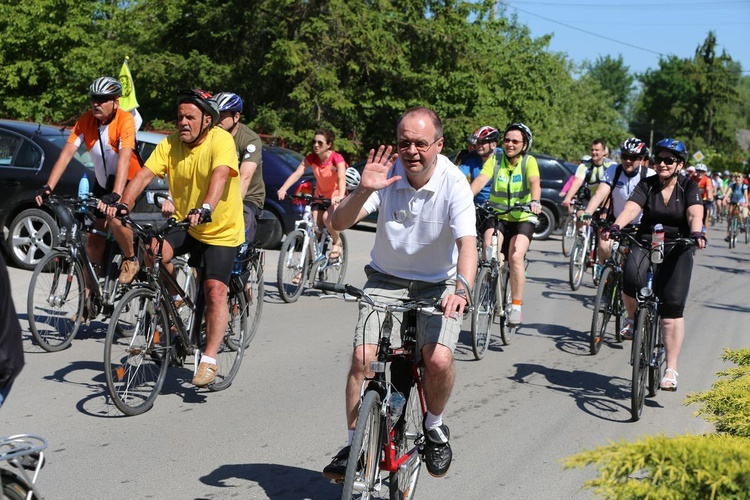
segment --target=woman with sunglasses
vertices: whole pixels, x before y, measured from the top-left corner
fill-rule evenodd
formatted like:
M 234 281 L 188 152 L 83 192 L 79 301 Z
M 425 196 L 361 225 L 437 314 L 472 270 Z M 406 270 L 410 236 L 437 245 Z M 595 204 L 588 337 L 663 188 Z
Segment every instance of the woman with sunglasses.
M 603 239 L 608 239 L 609 234 L 632 222 L 642 211 L 641 226 L 641 237 L 649 240 L 653 227 L 658 224 L 664 225 L 665 240 L 690 237 L 695 239 L 697 248 L 705 248 L 706 240 L 702 232 L 703 204 L 699 186 L 687 177 L 679 175 L 687 160 L 688 152 L 682 142 L 667 138 L 658 142 L 654 148 L 654 165 L 657 175 L 641 180 L 622 211 L 608 231 L 603 232 Z M 688 294 L 693 263 L 693 251 L 691 247 L 678 245 L 667 251 L 654 279 L 654 287 L 660 300 L 660 315 L 666 353 L 666 371 L 659 385 L 662 390 L 673 391 L 677 390 L 677 362 L 684 336 L 685 326 L 683 313 Z M 638 276 L 637 284 L 645 285 L 648 254 L 643 248 L 634 245 L 626 262 L 626 275 L 630 272 Z M 638 288 L 626 282 L 623 292 L 634 297 Z
M 339 232 L 334 230 L 330 224 L 330 218 L 335 208 L 341 201 L 346 193 L 346 172 L 347 164 L 342 155 L 333 150 L 334 135 L 331 131 L 324 129 L 318 129 L 315 133 L 312 144 L 313 152 L 307 155 L 297 168 L 287 179 L 277 192 L 279 200 L 283 200 L 287 194 L 287 190 L 301 177 L 307 168 L 312 169 L 316 181 L 315 196 L 331 199 L 331 204 L 327 210 L 322 210 L 322 205 L 316 203 L 312 204 L 313 215 L 319 228 L 325 225 L 333 240 L 333 245 L 329 256 L 332 260 L 339 258 L 342 247 Z

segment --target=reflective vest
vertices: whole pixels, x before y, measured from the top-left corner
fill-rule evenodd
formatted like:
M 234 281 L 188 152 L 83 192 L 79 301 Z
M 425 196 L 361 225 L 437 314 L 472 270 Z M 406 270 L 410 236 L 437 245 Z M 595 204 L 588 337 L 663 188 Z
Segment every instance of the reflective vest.
M 492 180 L 492 185 L 490 193 L 490 203 L 499 210 L 506 210 L 517 204 L 527 204 L 531 202 L 531 192 L 526 175 L 526 167 L 528 155 L 523 155 L 522 161 L 518 163 L 510 170 L 506 168 L 501 168 L 504 159 L 502 153 L 497 153 L 495 160 L 495 165 Z M 527 221 L 533 218 L 535 220 L 536 216 L 528 213 L 515 211 L 500 217 L 502 220 L 511 221 Z

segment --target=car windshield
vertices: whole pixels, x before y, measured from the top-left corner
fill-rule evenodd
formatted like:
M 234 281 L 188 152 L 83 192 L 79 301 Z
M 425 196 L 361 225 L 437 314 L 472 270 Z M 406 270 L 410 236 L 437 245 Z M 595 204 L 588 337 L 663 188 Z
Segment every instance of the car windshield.
M 61 149 L 65 146 L 67 139 L 71 133 L 69 129 L 61 130 L 59 134 L 42 135 L 45 139 L 54 144 Z M 86 148 L 84 143 L 82 143 L 76 152 L 74 158 L 87 167 L 92 168 L 94 165 L 90 155 Z
M 289 149 L 276 147 L 268 150 L 277 155 L 282 161 L 288 165 L 293 169 L 296 169 L 300 163 L 304 160 L 304 156 L 297 152 Z

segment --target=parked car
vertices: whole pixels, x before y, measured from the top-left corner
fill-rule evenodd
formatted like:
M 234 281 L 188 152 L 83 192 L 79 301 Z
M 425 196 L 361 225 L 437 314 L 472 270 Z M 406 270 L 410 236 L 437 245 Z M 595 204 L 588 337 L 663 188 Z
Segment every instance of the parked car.
M 262 149 L 263 179 L 266 186 L 266 196 L 263 209 L 260 213 L 256 240 L 262 248 L 274 248 L 278 247 L 283 236 L 293 230 L 295 222 L 303 217 L 304 206 L 294 203 L 291 199 L 278 200 L 277 191 L 303 159 L 302 155 L 290 149 L 263 144 Z M 156 146 L 166 135 L 159 133 L 138 131 L 138 147 L 143 160 L 147 159 Z M 166 192 L 168 185 L 166 180 L 157 178 L 148 186 L 145 201 L 150 205 L 140 207 L 140 212 L 145 213 L 154 212 L 159 213 L 153 202 L 153 193 L 158 192 Z M 314 186 L 314 177 L 312 173 L 306 173 L 287 192 L 292 193 L 312 193 Z

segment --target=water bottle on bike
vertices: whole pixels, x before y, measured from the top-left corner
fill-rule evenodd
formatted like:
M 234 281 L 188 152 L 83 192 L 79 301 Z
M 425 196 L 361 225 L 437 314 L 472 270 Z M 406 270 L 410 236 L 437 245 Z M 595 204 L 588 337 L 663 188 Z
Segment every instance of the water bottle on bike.
M 656 224 L 653 228 L 652 233 L 651 254 L 650 258 L 651 262 L 659 264 L 663 262 L 664 256 L 664 229 L 662 224 Z

